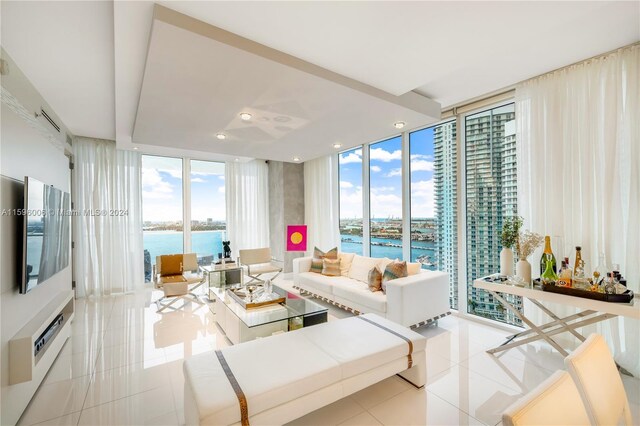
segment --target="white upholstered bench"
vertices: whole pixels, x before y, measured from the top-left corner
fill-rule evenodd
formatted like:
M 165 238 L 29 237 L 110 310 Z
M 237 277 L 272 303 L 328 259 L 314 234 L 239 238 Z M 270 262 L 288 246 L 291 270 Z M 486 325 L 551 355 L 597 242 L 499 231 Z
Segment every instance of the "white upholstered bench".
M 279 424 L 288 422 L 396 374 L 418 387 L 424 386 L 426 381 L 425 352 L 426 338 L 411 330 L 372 313 L 325 323 L 195 356 L 184 362 L 185 381 L 184 404 L 186 425 Z

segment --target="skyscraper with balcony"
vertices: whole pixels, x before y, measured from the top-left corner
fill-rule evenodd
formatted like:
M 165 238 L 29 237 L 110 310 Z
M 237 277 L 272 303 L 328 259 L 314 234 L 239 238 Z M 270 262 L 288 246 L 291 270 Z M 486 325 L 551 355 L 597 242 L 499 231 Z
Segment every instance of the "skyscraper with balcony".
M 466 161 L 467 271 L 468 309 L 470 313 L 520 326 L 521 322 L 512 312 L 505 310 L 499 302 L 487 292 L 475 289 L 472 285 L 474 279 L 499 272 L 500 235 L 504 218 L 517 215 L 516 184 L 515 117 L 513 104 L 468 116 L 465 121 Z M 521 310 L 522 306 L 521 298 L 509 296 L 508 300 Z
M 453 309 L 458 309 L 457 236 L 457 163 L 456 132 L 456 121 L 450 121 L 434 128 L 434 187 L 437 219 L 436 227 L 437 231 L 436 248 L 438 270 L 448 272 L 450 281 L 450 304 Z

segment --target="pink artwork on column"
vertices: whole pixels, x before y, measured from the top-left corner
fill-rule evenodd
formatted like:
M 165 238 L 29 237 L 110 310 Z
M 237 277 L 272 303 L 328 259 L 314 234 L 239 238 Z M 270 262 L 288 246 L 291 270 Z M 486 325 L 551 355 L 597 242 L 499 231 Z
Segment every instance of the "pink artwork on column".
M 287 240 L 286 251 L 307 251 L 307 225 L 287 225 Z

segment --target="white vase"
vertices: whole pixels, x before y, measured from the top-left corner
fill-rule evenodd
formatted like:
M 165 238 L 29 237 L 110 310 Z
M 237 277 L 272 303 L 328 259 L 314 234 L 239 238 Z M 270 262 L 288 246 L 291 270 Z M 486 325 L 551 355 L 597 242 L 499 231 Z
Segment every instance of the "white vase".
M 514 262 L 513 251 L 509 248 L 503 247 L 500 253 L 500 275 L 509 276 L 513 276 L 513 260 Z
M 531 264 L 526 260 L 519 260 L 516 265 L 516 276 L 524 280 L 527 284 L 531 284 Z

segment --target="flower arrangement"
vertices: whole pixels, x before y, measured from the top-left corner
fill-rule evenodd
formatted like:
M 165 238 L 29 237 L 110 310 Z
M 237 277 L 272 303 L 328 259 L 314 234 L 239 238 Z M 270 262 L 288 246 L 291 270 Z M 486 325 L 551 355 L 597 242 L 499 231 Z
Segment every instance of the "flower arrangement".
M 516 241 L 516 253 L 519 260 L 525 260 L 541 245 L 544 240 L 543 236 L 539 234 L 532 232 L 528 230 L 524 230 L 518 234 L 518 237 Z
M 500 237 L 500 240 L 502 247 L 512 249 L 516 245 L 518 238 L 519 233 L 523 223 L 522 217 L 518 216 L 509 217 L 504 220 Z

